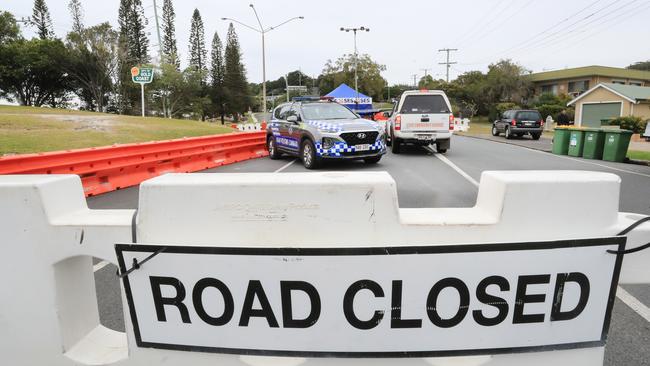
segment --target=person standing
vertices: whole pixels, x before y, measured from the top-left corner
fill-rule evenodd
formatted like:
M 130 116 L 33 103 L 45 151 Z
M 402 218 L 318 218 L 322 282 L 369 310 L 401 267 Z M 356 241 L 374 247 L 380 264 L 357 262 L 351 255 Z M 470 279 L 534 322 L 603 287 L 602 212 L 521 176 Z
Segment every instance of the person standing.
M 557 119 L 557 125 L 560 126 L 565 126 L 570 124 L 569 117 L 566 112 L 566 110 L 562 110 L 558 116 Z

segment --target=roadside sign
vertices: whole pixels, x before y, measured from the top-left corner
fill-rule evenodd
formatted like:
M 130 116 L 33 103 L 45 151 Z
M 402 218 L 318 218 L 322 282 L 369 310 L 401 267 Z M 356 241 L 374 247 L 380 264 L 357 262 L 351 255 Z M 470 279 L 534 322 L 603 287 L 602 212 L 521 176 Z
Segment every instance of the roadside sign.
M 151 83 L 153 79 L 154 72 L 153 68 L 149 68 L 139 67 L 131 67 L 131 74 L 133 82 L 142 84 Z
M 423 357 L 521 352 L 602 346 L 606 339 L 623 255 L 608 254 L 606 250 L 620 250 L 625 248 L 625 237 L 608 238 L 545 242 L 401 247 L 320 248 L 233 248 L 116 244 L 116 251 L 121 272 L 126 273 L 134 259 L 140 261 L 158 251 L 150 260 L 123 278 L 138 347 L 225 353 L 314 357 Z

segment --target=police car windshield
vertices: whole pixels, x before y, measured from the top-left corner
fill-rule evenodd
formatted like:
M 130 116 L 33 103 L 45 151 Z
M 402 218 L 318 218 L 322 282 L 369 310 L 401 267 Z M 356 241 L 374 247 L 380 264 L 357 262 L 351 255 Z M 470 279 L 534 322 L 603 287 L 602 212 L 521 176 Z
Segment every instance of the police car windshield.
M 358 117 L 355 114 L 345 107 L 335 103 L 311 103 L 302 105 L 302 111 L 306 120 L 322 120 L 345 119 L 353 119 Z

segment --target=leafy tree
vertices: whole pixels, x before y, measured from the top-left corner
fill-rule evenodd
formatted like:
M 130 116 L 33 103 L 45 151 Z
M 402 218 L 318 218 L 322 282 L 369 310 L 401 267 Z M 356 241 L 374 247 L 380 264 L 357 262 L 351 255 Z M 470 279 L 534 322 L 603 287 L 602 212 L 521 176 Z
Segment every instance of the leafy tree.
M 224 125 L 226 112 L 225 105 L 225 93 L 224 86 L 225 68 L 222 43 L 217 33 L 215 31 L 212 42 L 211 58 L 210 81 L 210 95 L 214 112 L 216 115 L 220 116 L 221 122 Z
M 85 100 L 89 108 L 99 112 L 104 111 L 107 104 L 108 94 L 112 89 L 118 66 L 118 61 L 116 56 L 118 52 L 118 33 L 107 22 L 86 29 L 79 33 L 71 32 L 68 36 L 67 48 L 70 57 L 65 69 L 72 79 L 77 89 L 77 93 L 81 99 Z
M 648 61 L 637 62 L 626 67 L 628 69 L 640 70 L 645 71 L 650 71 L 650 60 Z
M 7 43 L 20 39 L 20 29 L 14 17 L 11 13 L 2 11 L 0 14 L 0 46 Z
M 319 78 L 319 88 L 321 93 L 326 93 L 332 90 L 342 83 L 345 83 L 353 87 L 354 85 L 354 55 L 343 55 L 335 61 L 328 60 Z M 381 98 L 384 89 L 387 84 L 386 80 L 381 76 L 381 72 L 386 71 L 386 66 L 377 63 L 372 60 L 369 55 L 365 54 L 358 57 L 358 84 L 360 92 L 378 100 Z
M 175 34 L 175 14 L 172 2 L 171 0 L 164 0 L 162 11 L 162 18 L 163 38 L 162 42 L 163 54 L 166 59 L 162 61 L 176 66 L 177 70 L 180 70 L 180 62 L 177 48 L 177 44 Z
M 244 66 L 241 61 L 241 53 L 237 35 L 231 22 L 228 29 L 227 40 L 224 55 L 225 63 L 224 84 L 226 92 L 226 112 L 233 115 L 236 121 L 240 114 L 245 112 L 248 108 L 250 104 L 250 97 L 248 91 L 248 85 L 246 77 L 246 71 Z
M 520 104 L 524 103 L 528 97 L 532 94 L 532 83 L 525 75 L 531 73 L 523 67 L 509 60 L 501 60 L 494 64 L 489 65 L 486 80 L 486 92 L 489 97 L 491 102 L 512 102 Z
M 55 35 L 53 30 L 53 26 L 49 10 L 44 0 L 35 0 L 34 2 L 33 13 L 31 21 L 32 25 L 36 27 L 39 38 L 42 39 L 54 38 Z
M 63 66 L 66 61 L 67 55 L 65 47 L 60 40 L 40 39 L 25 40 L 21 39 L 4 45 L 0 49 L 0 86 L 3 94 L 18 101 L 21 105 L 36 106 L 41 106 L 45 104 L 56 106 L 59 100 L 63 98 L 70 88 L 68 78 Z
M 68 3 L 68 8 L 71 14 L 72 20 L 72 31 L 79 34 L 84 30 L 83 21 L 83 9 L 81 4 L 79 0 L 71 0 L 69 4 Z
M 199 71 L 203 72 L 207 70 L 207 52 L 205 47 L 204 26 L 199 10 L 195 9 L 192 16 L 190 33 L 189 44 L 189 65 Z
M 203 108 L 206 102 L 205 98 L 199 96 L 202 89 L 201 82 L 201 75 L 195 69 L 188 67 L 183 71 L 179 71 L 173 64 L 162 64 L 153 81 L 148 87 L 152 92 L 153 105 L 157 105 L 162 109 L 162 98 L 165 98 L 169 116 L 178 118 L 188 114 L 197 114 L 200 118 L 203 113 Z

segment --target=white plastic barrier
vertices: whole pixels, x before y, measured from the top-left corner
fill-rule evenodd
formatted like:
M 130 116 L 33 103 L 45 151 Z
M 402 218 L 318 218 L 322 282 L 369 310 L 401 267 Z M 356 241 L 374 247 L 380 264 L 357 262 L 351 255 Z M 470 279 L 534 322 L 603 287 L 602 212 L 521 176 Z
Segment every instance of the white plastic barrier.
M 612 174 L 572 171 L 529 171 L 525 172 L 483 172 L 476 206 L 472 208 L 420 209 L 399 209 L 395 183 L 387 173 L 233 174 L 169 174 L 141 184 L 136 230 L 137 243 L 221 247 L 390 247 L 447 244 L 524 242 L 613 236 L 642 216 L 618 212 L 620 178 Z M 593 366 L 603 364 L 603 346 L 563 350 L 453 357 L 387 359 L 383 358 L 332 358 L 264 357 L 214 353 L 188 352 L 138 347 L 133 336 L 134 330 L 123 289 L 123 299 L 126 334 L 109 330 L 99 324 L 91 257 L 96 257 L 116 263 L 114 243 L 131 243 L 133 210 L 88 210 L 78 176 L 0 176 L 0 235 L 5 258 L 0 270 L 5 285 L 0 300 L 0 355 L 6 365 L 97 365 L 117 363 L 121 365 L 324 365 L 484 365 L 488 366 L 541 365 Z M 620 283 L 650 283 L 650 251 L 644 251 L 625 257 Z M 649 242 L 650 228 L 645 224 L 628 235 L 628 248 Z
M 237 124 L 237 129 L 241 131 L 260 131 L 261 129 L 261 124 L 259 123 L 241 123 Z
M 455 118 L 454 121 L 454 131 L 466 132 L 469 131 L 470 125 L 470 120 L 467 118 Z

